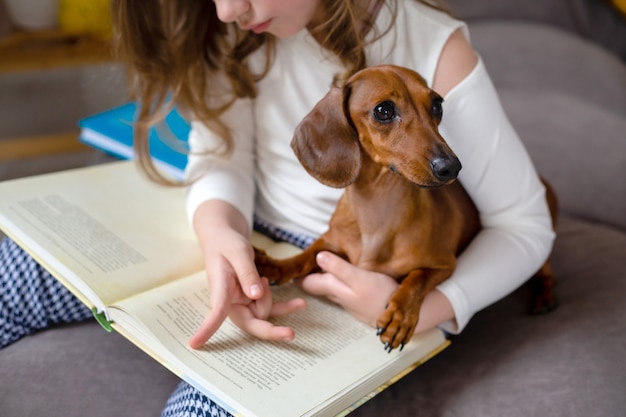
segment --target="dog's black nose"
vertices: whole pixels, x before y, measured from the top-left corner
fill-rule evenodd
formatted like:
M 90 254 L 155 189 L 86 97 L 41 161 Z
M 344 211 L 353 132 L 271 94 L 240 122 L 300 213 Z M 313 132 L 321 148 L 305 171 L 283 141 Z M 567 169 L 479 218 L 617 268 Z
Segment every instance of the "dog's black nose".
M 437 157 L 431 161 L 431 168 L 433 173 L 438 180 L 445 182 L 455 179 L 462 167 L 460 162 L 457 157 L 451 156 L 445 156 L 441 157 Z

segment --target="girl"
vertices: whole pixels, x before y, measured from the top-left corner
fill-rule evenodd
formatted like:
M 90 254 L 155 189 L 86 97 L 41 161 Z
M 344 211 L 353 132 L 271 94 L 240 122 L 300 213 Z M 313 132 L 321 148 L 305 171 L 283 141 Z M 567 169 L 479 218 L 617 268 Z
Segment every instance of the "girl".
M 150 104 L 142 107 L 136 143 L 140 164 L 155 181 L 165 182 L 149 161 L 145 130 L 160 118 L 167 97 L 193 120 L 190 139 L 188 213 L 204 254 L 213 310 L 189 342 L 192 347 L 201 347 L 228 316 L 245 331 L 264 339 L 293 340 L 293 329 L 273 326 L 268 319 L 271 315 L 288 313 L 304 307 L 301 299 L 273 305 L 267 281 L 257 275 L 248 238 L 252 225 L 271 235 L 304 246 L 324 231 L 341 191 L 317 184 L 300 166 L 289 145 L 295 126 L 335 82 L 337 86 L 362 67 L 386 63 L 409 67 L 419 72 L 444 99 L 445 116 L 439 130 L 464 165 L 459 178 L 479 209 L 483 229 L 461 256 L 454 274 L 425 299 L 416 332 L 439 326 L 454 334 L 460 332 L 474 313 L 508 294 L 530 277 L 548 257 L 554 236 L 542 186 L 528 156 L 504 114 L 484 66 L 471 47 L 465 25 L 434 6 L 415 0 L 206 0 L 147 1 L 115 0 L 113 4 L 118 50 L 129 67 L 137 99 Z M 320 253 L 317 260 L 324 273 L 310 275 L 299 282 L 306 291 L 329 298 L 372 326 L 398 284 L 389 277 L 358 269 L 330 253 Z M 163 415 L 217 415 L 218 406 L 183 382 L 170 398 Z M 28 285 L 63 291 L 44 271 L 39 268 L 20 284 L 14 274 L 3 274 L 4 286 Z M 13 301 L 15 311 L 33 303 L 39 310 L 66 313 L 79 302 L 69 298 L 52 308 L 43 296 L 40 309 L 32 298 Z M 1 262 L 5 265 L 32 262 L 7 240 Z M 10 325 L 2 335 L 4 345 L 31 331 L 37 324 Z M 79 308 L 74 315 L 53 318 L 57 320 L 77 319 L 90 315 Z

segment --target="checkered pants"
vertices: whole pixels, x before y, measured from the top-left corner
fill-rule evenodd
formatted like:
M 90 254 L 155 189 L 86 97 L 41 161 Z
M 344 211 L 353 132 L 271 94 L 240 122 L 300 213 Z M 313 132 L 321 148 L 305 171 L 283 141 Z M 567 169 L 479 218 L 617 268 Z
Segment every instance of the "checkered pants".
M 27 335 L 55 324 L 81 321 L 92 317 L 90 310 L 75 297 L 32 258 L 10 239 L 6 238 L 0 241 L 0 349 Z M 161 417 L 226 417 L 231 415 L 210 399 L 185 382 L 181 382 L 168 400 Z M 278 240 L 286 241 L 304 248 L 313 242 L 313 238 L 284 231 L 255 218 L 255 229 Z
M 5 346 L 37 330 L 46 328 L 54 324 L 80 321 L 92 317 L 90 310 L 77 299 L 54 278 L 10 239 L 3 239 L 0 243 L 0 348 Z

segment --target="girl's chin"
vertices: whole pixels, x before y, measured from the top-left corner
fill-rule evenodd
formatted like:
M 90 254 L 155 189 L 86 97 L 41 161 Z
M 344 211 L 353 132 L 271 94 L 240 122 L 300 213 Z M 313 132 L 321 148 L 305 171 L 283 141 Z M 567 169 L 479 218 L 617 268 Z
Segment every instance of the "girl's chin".
M 304 27 L 270 27 L 266 32 L 271 34 L 276 37 L 280 39 L 284 39 L 289 38 L 295 35 L 304 29 Z

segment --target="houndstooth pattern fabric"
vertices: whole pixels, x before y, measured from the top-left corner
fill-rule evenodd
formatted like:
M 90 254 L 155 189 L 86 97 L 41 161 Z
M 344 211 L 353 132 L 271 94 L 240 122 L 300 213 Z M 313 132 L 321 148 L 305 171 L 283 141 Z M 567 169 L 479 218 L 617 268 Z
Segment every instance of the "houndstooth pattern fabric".
M 254 221 L 254 229 L 263 234 L 276 240 L 288 242 L 301 248 L 308 247 L 316 239 L 310 236 L 302 234 L 298 234 L 283 230 L 255 216 Z
M 12 343 L 22 337 L 55 324 L 81 321 L 92 317 L 90 310 L 64 287 L 32 258 L 10 239 L 6 238 L 0 242 L 0 348 Z
M 163 411 L 160 417 L 231 417 L 233 416 L 210 399 L 185 382 L 181 382 L 169 398 Z

